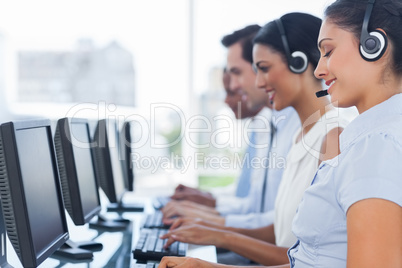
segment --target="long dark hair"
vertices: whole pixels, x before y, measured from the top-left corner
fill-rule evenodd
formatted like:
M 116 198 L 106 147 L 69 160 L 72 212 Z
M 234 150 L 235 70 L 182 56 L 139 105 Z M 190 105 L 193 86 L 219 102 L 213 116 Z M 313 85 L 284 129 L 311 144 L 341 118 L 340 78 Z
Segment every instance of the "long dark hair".
M 392 59 L 391 67 L 397 75 L 402 75 L 402 0 L 376 0 L 369 22 L 368 29 L 369 32 L 379 28 L 383 29 L 388 37 L 388 41 L 393 44 Z M 327 7 L 324 14 L 326 18 L 339 27 L 354 34 L 357 39 L 361 39 L 360 38 L 364 15 L 368 2 L 367 0 L 338 0 Z
M 286 33 L 290 51 L 300 51 L 305 53 L 310 63 L 316 68 L 320 57 L 320 53 L 317 47 L 317 41 L 322 20 L 312 15 L 304 13 L 296 13 L 289 13 L 284 15 L 280 18 Z M 255 37 L 254 40 L 254 44 L 262 44 L 270 47 L 283 55 L 283 60 L 287 62 L 285 50 L 281 38 L 278 26 L 275 21 L 271 21 L 262 27 Z

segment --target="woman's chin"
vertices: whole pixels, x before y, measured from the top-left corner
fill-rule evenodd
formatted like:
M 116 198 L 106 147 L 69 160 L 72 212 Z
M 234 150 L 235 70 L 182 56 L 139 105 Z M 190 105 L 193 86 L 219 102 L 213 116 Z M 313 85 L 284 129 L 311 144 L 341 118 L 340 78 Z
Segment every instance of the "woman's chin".
M 351 105 L 343 101 L 336 98 L 333 98 L 331 95 L 331 103 L 334 107 L 341 108 L 346 108 L 351 107 Z

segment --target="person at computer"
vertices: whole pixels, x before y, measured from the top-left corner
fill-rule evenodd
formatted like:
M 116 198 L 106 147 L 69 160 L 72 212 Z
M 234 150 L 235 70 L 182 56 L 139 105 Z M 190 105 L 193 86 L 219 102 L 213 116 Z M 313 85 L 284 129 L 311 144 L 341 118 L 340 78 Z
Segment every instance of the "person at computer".
M 242 88 L 248 86 L 247 83 L 254 81 L 245 79 L 241 82 L 242 87 L 236 86 L 234 87 L 230 85 L 231 81 L 230 74 L 224 67 L 222 81 L 226 95 L 225 102 L 232 111 L 236 119 L 247 120 L 252 120 L 251 123 L 246 123 L 248 135 L 245 141 L 248 145 L 244 158 L 251 160 L 257 157 L 265 157 L 270 135 L 269 122 L 271 118 L 271 108 L 266 106 L 266 94 L 262 91 L 253 86 L 246 98 Z M 213 202 L 215 207 L 216 199 L 214 195 L 218 196 L 218 203 L 222 214 L 225 211 L 229 212 L 239 211 L 247 209 L 248 203 L 246 198 L 251 188 L 254 194 L 259 187 L 256 181 L 261 180 L 264 172 L 253 168 L 248 164 L 244 164 L 235 191 L 231 189 L 220 189 L 213 194 L 201 191 L 195 188 L 188 187 L 181 184 L 177 188 L 181 187 L 185 192 L 186 200 L 196 202 L 199 200 L 207 200 L 207 202 Z M 210 212 L 215 215 L 219 215 L 218 211 L 199 206 L 185 202 L 181 202 L 180 205 L 189 206 L 189 212 L 197 210 L 193 216 L 199 216 L 206 215 L 205 212 Z M 239 37 L 255 33 L 261 28 L 257 25 L 251 25 L 238 32 Z M 253 36 L 249 36 L 247 41 L 251 42 Z M 249 75 L 245 74 L 246 78 Z
M 296 242 L 296 238 L 291 231 L 291 224 L 304 192 L 312 182 L 315 173 L 321 162 L 335 157 L 338 153 L 338 136 L 348 122 L 331 104 L 328 98 L 317 98 L 315 92 L 320 91 L 322 87 L 321 80 L 315 78 L 313 72 L 319 60 L 320 55 L 316 46 L 316 42 L 321 24 L 321 20 L 314 16 L 303 13 L 289 13 L 267 24 L 259 31 L 254 39 L 253 60 L 257 71 L 256 84 L 267 93 L 275 109 L 280 111 L 289 106 L 293 106 L 300 118 L 302 126 L 292 139 L 292 147 L 287 157 L 286 165 L 275 202 L 275 216 L 274 223 L 261 228 L 227 228 L 210 225 L 203 223 L 194 224 L 185 220 L 178 220 L 174 223 L 173 228 L 180 224 L 184 225 L 167 234 L 164 238 L 169 238 L 166 247 L 176 240 L 190 243 L 203 244 L 213 244 L 219 247 L 224 247 L 258 263 L 268 265 L 285 264 L 288 260 L 286 253 L 288 248 Z M 298 62 L 291 58 L 292 54 L 301 57 Z
M 258 114 L 265 105 L 263 98 L 264 97 L 259 90 L 254 90 L 251 95 L 251 97 L 244 95 L 240 87 L 230 87 L 230 75 L 226 68 L 224 68 L 222 78 L 224 89 L 226 94 L 225 101 L 234 114 L 236 119 L 243 119 L 252 118 Z M 186 200 L 216 208 L 218 195 L 216 198 L 213 193 L 186 186 L 183 184 L 179 184 L 176 188 L 174 194 L 170 197 L 175 200 Z M 234 195 L 240 198 L 245 197 L 249 194 L 250 184 L 249 168 L 246 165 L 240 174 Z M 250 25 L 237 32 L 238 38 L 254 34 L 260 29 L 260 25 Z M 270 111 L 264 114 L 270 115 Z M 244 45 L 248 43 L 245 39 Z M 248 98 L 248 104 L 246 101 L 247 96 Z M 251 55 L 247 55 L 244 57 L 248 57 Z M 219 195 L 221 195 L 221 191 L 219 191 Z M 246 154 L 249 153 L 247 149 Z M 251 134 L 254 135 L 255 131 Z
M 224 67 L 223 83 L 226 94 L 225 102 L 231 109 L 234 114 L 236 119 L 247 120 L 251 120 L 251 123 L 246 121 L 247 131 L 247 135 L 244 141 L 248 146 L 243 157 L 246 159 L 252 159 L 256 157 L 262 157 L 265 153 L 270 133 L 268 127 L 271 116 L 271 108 L 265 107 L 264 96 L 259 90 L 253 88 L 246 99 L 242 90 L 238 87 L 230 87 L 231 80 L 229 72 Z M 218 198 L 218 205 L 221 209 L 221 212 L 226 211 L 239 211 L 247 205 L 246 201 L 253 183 L 261 177 L 261 171 L 252 168 L 248 165 L 244 165 L 242 169 L 235 189 L 231 189 L 232 187 L 227 187 L 228 189 L 220 189 L 214 193 Z M 211 199 L 216 200 L 210 193 L 206 193 L 211 195 Z M 183 188 L 187 186 L 181 185 Z M 195 191 L 199 191 L 197 188 Z
M 337 0 L 326 8 L 324 19 L 317 42 L 321 57 L 315 72 L 316 77 L 324 80 L 333 103 L 340 107 L 348 107 L 355 106 L 360 115 L 348 125 L 340 136 L 340 154 L 335 158 L 322 162 L 314 177 L 312 184 L 305 192 L 293 222 L 292 229 L 297 239 L 296 243 L 288 250 L 289 264 L 275 267 L 402 267 L 402 187 L 400 158 L 402 159 L 402 52 L 398 50 L 402 45 L 402 2 L 388 0 L 367 1 L 359 0 Z M 191 265 L 195 267 L 225 267 L 193 259 L 165 258 L 158 267 L 177 267 Z
M 226 96 L 225 97 L 225 102 L 233 113 L 236 119 L 243 119 L 252 118 L 255 116 L 264 108 L 265 104 L 261 99 L 261 92 L 255 90 L 257 102 L 254 104 L 250 102 L 247 104 L 246 100 L 243 96 L 243 92 L 237 88 L 233 90 L 230 86 L 230 75 L 225 67 L 224 67 L 222 81 Z M 186 200 L 212 207 L 215 207 L 217 203 L 217 197 L 222 194 L 220 189 L 219 194 L 216 198 L 212 192 L 202 191 L 196 188 L 186 186 L 183 184 L 179 184 L 176 188 L 174 194 L 170 197 L 175 200 Z M 234 197 L 240 197 L 237 201 L 241 201 L 242 198 L 248 195 L 250 187 L 250 179 L 249 172 L 246 171 L 246 165 L 240 176 L 236 188 Z M 259 25 L 254 25 L 255 29 L 259 29 Z M 263 114 L 270 114 L 270 112 L 268 111 Z M 245 153 L 250 155 L 249 150 Z M 229 195 L 226 195 L 222 198 L 225 198 Z M 249 107 L 250 106 L 256 106 L 254 107 Z M 224 192 L 226 192 L 225 188 Z M 231 202 L 236 203 L 238 202 Z
M 226 68 L 223 68 L 222 82 L 225 92 L 225 98 L 224 102 L 230 109 L 233 113 L 236 119 L 243 119 L 252 118 L 258 114 L 264 107 L 264 102 L 260 101 L 253 104 L 253 107 L 248 108 L 251 103 L 248 104 L 244 98 L 242 92 L 238 90 L 230 90 L 230 76 Z
M 251 91 L 247 98 L 244 97 L 243 91 L 238 88 L 230 87 L 230 75 L 225 67 L 223 71 L 222 81 L 226 96 L 224 101 L 232 111 L 236 119 L 245 120 L 253 120 L 249 125 L 249 130 L 251 130 L 251 136 L 246 141 L 249 145 L 245 153 L 245 157 L 251 159 L 259 155 L 264 155 L 266 145 L 269 135 L 269 130 L 265 131 L 260 131 L 265 127 L 271 116 L 271 110 L 265 106 L 264 98 L 266 94 L 255 88 Z M 251 183 L 250 178 L 255 171 L 247 165 L 244 165 L 234 194 L 229 194 L 234 191 L 231 189 L 219 189 L 218 193 L 219 201 L 221 207 L 225 207 L 225 210 L 230 210 L 241 209 L 241 203 L 245 202 L 245 197 L 248 195 Z M 213 202 L 215 207 L 216 199 L 212 193 L 185 186 L 181 184 L 177 188 L 185 189 L 185 200 L 192 201 L 196 203 L 202 203 L 197 200 L 206 200 L 206 202 Z M 246 28 L 247 32 L 251 32 L 259 29 L 259 25 L 253 25 Z M 202 209 L 202 213 L 205 212 L 211 212 L 218 215 L 217 211 L 213 212 L 207 209 Z M 252 131 L 259 126 L 259 132 Z M 262 148 L 254 148 L 257 143 Z M 190 209 L 195 209 L 194 203 Z M 201 210 L 200 205 L 195 208 Z M 198 215 L 201 211 L 197 211 Z M 262 153 L 257 152 L 262 150 Z
M 231 109 L 237 119 L 244 119 L 256 116 L 265 105 L 264 101 L 264 97 L 259 90 L 253 90 L 248 97 L 248 103 L 246 100 L 246 96 L 243 95 L 242 87 L 247 86 L 248 79 L 243 80 L 240 84 L 240 86 L 234 87 L 230 85 L 230 75 L 226 68 L 224 68 L 223 83 L 226 94 L 225 102 Z M 181 184 L 176 187 L 174 194 L 170 197 L 175 200 L 188 200 L 197 203 L 213 207 L 217 206 L 217 198 L 223 199 L 228 196 L 222 197 L 220 190 L 219 193 L 220 196 L 215 197 L 214 194 Z M 245 197 L 249 194 L 250 184 L 250 168 L 246 165 L 245 165 L 238 180 L 234 196 L 241 198 Z M 261 27 L 258 25 L 250 25 L 236 32 L 237 38 L 244 38 L 243 46 L 249 44 L 252 37 Z M 251 58 L 251 54 L 243 56 L 246 58 Z M 246 153 L 248 155 L 251 144 L 250 144 Z M 242 112 L 239 115 L 239 105 Z M 270 115 L 270 112 L 265 112 L 264 114 Z M 241 199 L 236 200 L 241 202 Z M 232 203 L 239 203 L 237 202 L 229 202 Z M 247 73 L 245 75 L 247 78 Z
M 267 132 L 274 135 L 264 136 L 262 143 L 256 145 L 267 145 L 262 148 L 256 147 L 256 158 L 266 161 L 260 163 L 262 167 L 252 171 L 250 177 L 252 182 L 248 196 L 240 202 L 221 203 L 219 196 L 215 212 L 207 213 L 208 209 L 190 202 L 170 202 L 161 210 L 167 218 L 174 215 L 187 216 L 194 218 L 201 218 L 225 226 L 254 228 L 264 226 L 273 222 L 274 214 L 274 204 L 278 187 L 281 179 L 285 160 L 291 146 L 292 137 L 300 125 L 297 113 L 290 107 L 278 112 L 274 110 L 269 120 L 272 124 L 266 124 Z M 272 106 L 265 92 L 257 87 L 255 83 L 256 75 L 252 66 L 252 41 L 260 27 L 251 25 L 223 37 L 222 43 L 227 49 L 227 60 L 226 67 L 231 78 L 230 90 L 243 92 L 249 106 L 254 103 L 263 101 L 267 108 Z M 185 188 L 187 192 L 197 190 L 190 188 Z M 273 126 L 275 128 L 274 133 L 269 129 Z M 167 224 L 172 222 L 165 220 Z

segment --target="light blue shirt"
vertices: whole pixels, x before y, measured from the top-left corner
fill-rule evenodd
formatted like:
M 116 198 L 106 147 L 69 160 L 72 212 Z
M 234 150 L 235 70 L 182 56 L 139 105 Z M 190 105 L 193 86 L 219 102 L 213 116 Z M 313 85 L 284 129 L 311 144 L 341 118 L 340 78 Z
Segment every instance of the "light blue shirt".
M 245 165 L 243 168 L 239 178 L 236 191 L 235 196 L 240 198 L 247 197 L 249 194 L 250 189 L 251 185 L 251 179 L 252 169 L 250 165 Z M 248 155 L 251 159 L 256 156 L 256 148 L 252 145 L 256 144 L 256 133 L 254 130 L 250 135 L 249 139 L 250 143 L 250 144 L 247 149 L 245 155 Z
M 360 200 L 371 198 L 378 198 L 388 200 L 402 206 L 402 94 L 398 94 L 371 108 L 360 115 L 346 127 L 340 137 L 340 148 L 341 152 L 339 156 L 321 164 L 315 176 L 312 184 L 306 191 L 293 222 L 292 230 L 298 240 L 294 246 L 288 250 L 291 267 L 318 267 L 333 268 L 346 267 L 347 249 L 347 235 L 346 214 L 349 207 Z
M 265 167 L 260 174 L 259 178 L 255 178 L 250 190 L 249 195 L 245 204 L 245 208 L 241 214 L 225 214 L 225 226 L 248 228 L 256 228 L 272 224 L 274 219 L 274 209 L 275 201 L 282 174 L 286 164 L 286 157 L 290 149 L 292 142 L 292 138 L 297 130 L 300 128 L 300 120 L 297 114 L 293 108 L 290 107 L 280 111 L 273 111 L 272 118 L 275 129 L 275 133 L 269 157 L 268 163 L 264 161 L 264 166 L 268 166 L 267 173 L 265 173 Z M 262 200 L 264 180 L 265 175 L 267 175 L 265 186 L 265 198 Z M 268 154 L 267 149 L 264 158 L 267 159 Z

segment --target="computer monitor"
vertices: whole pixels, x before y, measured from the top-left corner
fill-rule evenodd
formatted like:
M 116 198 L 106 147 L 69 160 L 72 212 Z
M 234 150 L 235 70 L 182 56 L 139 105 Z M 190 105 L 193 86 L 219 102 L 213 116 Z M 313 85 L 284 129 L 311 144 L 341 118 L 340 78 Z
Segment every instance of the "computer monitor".
M 54 139 L 61 182 L 63 193 L 65 207 L 72 219 L 75 225 L 83 225 L 89 222 L 94 216 L 98 215 L 101 210 L 101 206 L 98 189 L 98 185 L 96 180 L 91 151 L 91 142 L 87 120 L 75 118 L 63 118 L 58 120 Z
M 89 223 L 92 228 L 110 231 L 119 230 L 123 230 L 127 227 L 127 223 L 109 219 L 101 215 L 101 205 L 94 163 L 94 159 L 92 151 L 93 143 L 90 137 L 89 125 L 88 120 L 79 118 L 63 118 L 58 120 L 54 138 L 64 201 L 65 207 L 69 214 L 75 225 L 82 225 Z M 89 241 L 73 242 L 69 240 L 67 245 L 74 248 L 75 247 L 97 251 L 102 249 L 102 244 Z M 93 220 L 96 215 L 97 219 Z
M 97 124 L 93 139 L 94 143 L 95 160 L 98 180 L 101 188 L 104 192 L 110 202 L 108 207 L 108 211 L 123 212 L 142 212 L 144 208 L 143 204 L 131 204 L 123 203 L 123 197 L 127 189 L 125 185 L 122 162 L 119 158 L 120 153 L 119 150 L 120 146 L 119 133 L 117 130 L 116 122 L 113 120 L 100 119 Z
M 119 135 L 120 140 L 121 150 L 121 157 L 122 161 L 125 180 L 124 180 L 127 191 L 134 191 L 134 175 L 132 159 L 132 129 L 131 131 L 132 126 L 130 122 L 124 122 L 124 123 L 120 132 L 120 137 Z
M 0 204 L 0 267 L 3 268 L 12 268 L 14 267 L 10 265 L 7 260 L 7 255 L 6 236 L 6 231 L 3 214 L 2 209 Z M 0 201 L 1 203 L 1 198 Z
M 96 180 L 91 151 L 91 142 L 87 120 L 75 118 L 63 118 L 58 120 L 55 133 L 54 139 L 64 202 L 65 207 L 75 225 L 83 225 L 90 222 L 91 219 L 99 214 L 101 210 L 101 205 L 99 196 L 97 180 Z M 102 244 L 91 241 L 85 241 L 75 242 L 69 239 L 56 254 L 75 259 L 84 259 L 94 257 L 91 251 L 86 256 L 82 255 L 84 249 L 94 251 L 98 251 L 102 249 Z
M 10 122 L 0 125 L 0 183 L 3 215 L 9 239 L 24 267 L 37 267 L 67 241 L 69 237 L 57 165 L 50 124 L 50 120 L 27 120 L 29 121 Z

